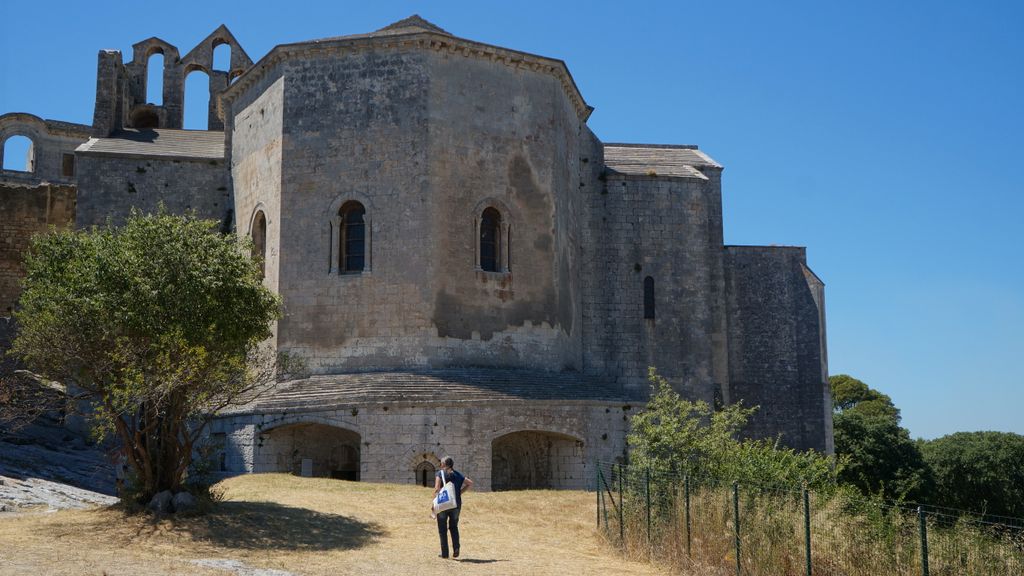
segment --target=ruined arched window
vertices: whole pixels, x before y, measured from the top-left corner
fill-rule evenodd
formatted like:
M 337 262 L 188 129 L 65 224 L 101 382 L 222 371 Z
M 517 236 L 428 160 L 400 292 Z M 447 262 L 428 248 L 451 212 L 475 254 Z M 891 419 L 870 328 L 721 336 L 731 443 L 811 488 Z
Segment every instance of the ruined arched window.
M 655 286 L 653 277 L 648 276 L 644 278 L 643 285 L 643 314 L 645 319 L 655 319 Z
M 146 92 L 146 102 L 152 104 L 159 106 L 163 104 L 163 80 L 165 65 L 165 59 L 164 55 L 161 51 L 157 50 L 149 56 L 147 61 Z
M 427 487 L 434 487 L 434 477 L 436 473 L 436 469 L 432 463 L 428 461 L 424 461 L 416 466 L 415 471 L 416 481 L 420 486 Z
M 500 259 L 501 249 L 501 215 L 495 208 L 486 208 L 482 214 L 479 229 L 479 264 L 482 271 L 495 272 L 501 271 L 501 263 Z
M 185 80 L 184 107 L 183 114 L 184 118 L 183 127 L 187 129 L 208 130 L 210 123 L 210 80 L 208 75 L 204 70 L 197 69 L 189 72 Z
M 263 211 L 258 211 L 253 220 L 251 231 L 251 235 L 253 243 L 252 250 L 252 257 L 259 263 L 261 277 L 265 277 L 266 265 L 266 247 L 267 225 L 266 219 Z
M 222 41 L 219 43 L 215 43 L 213 50 L 213 70 L 229 72 L 230 68 L 231 46 Z
M 35 171 L 35 154 L 34 143 L 29 137 L 21 135 L 14 135 L 9 137 L 3 142 L 2 151 L 2 166 L 3 170 L 27 172 L 31 173 Z
M 339 258 L 338 268 L 341 273 L 354 273 L 364 271 L 365 265 L 366 232 L 365 219 L 365 208 L 359 202 L 351 201 L 343 205 L 340 211 Z

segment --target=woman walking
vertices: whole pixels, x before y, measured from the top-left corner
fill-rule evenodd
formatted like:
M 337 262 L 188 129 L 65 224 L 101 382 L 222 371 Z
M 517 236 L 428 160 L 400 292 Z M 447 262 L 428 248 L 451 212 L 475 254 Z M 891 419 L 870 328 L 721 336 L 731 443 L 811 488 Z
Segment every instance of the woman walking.
M 454 469 L 453 457 L 447 456 L 442 461 L 442 470 L 436 473 L 434 496 L 438 494 L 447 482 L 453 482 L 456 501 L 456 507 L 445 511 L 439 512 L 436 517 L 441 546 L 440 558 L 449 558 L 448 532 L 451 532 L 452 557 L 458 558 L 460 554 L 460 545 L 458 525 L 462 502 L 461 497 L 463 492 L 469 491 L 473 485 L 473 481 Z

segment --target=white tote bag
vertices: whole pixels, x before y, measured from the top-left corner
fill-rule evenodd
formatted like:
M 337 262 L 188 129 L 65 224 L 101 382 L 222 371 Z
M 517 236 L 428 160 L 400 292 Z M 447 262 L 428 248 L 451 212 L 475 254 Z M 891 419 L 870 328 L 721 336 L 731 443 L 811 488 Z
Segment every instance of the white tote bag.
M 445 480 L 444 470 L 441 471 L 443 486 L 435 497 L 433 503 L 433 513 L 435 514 L 455 508 L 457 503 L 454 484 L 450 481 Z

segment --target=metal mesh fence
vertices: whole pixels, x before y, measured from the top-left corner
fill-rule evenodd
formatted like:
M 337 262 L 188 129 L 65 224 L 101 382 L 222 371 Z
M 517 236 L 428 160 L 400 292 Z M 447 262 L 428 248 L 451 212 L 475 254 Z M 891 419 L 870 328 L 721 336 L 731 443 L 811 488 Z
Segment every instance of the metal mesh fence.
M 902 576 L 993 575 L 1024 575 L 1024 519 L 972 516 L 962 511 L 930 507 L 926 509 L 852 496 L 845 491 L 823 494 L 793 488 L 724 482 L 719 479 L 656 473 L 640 468 L 601 462 L 595 472 L 597 526 L 609 544 L 617 547 L 628 557 L 667 564 L 687 573 L 706 575 L 845 576 L 890 575 Z

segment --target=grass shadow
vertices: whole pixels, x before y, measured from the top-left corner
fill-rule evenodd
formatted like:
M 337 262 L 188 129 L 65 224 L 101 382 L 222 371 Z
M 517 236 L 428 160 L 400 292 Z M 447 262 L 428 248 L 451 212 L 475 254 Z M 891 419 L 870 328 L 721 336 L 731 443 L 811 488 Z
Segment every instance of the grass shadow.
M 257 550 L 319 551 L 356 549 L 367 545 L 385 534 L 385 530 L 379 525 L 340 515 L 330 514 L 302 508 L 290 507 L 270 502 L 229 501 L 220 503 L 207 515 L 174 521 L 175 529 L 188 532 L 193 539 L 226 548 Z

